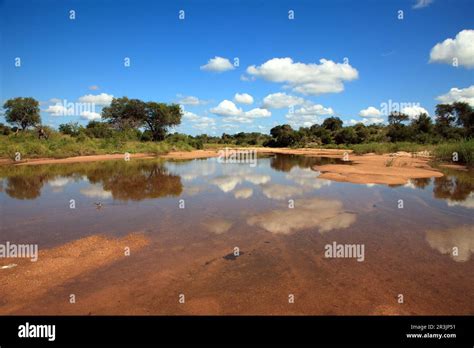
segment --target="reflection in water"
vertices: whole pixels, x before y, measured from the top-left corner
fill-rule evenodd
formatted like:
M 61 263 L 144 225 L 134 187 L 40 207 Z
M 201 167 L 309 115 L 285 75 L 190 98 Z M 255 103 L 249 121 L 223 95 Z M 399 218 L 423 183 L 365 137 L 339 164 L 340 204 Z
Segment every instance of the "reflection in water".
M 207 230 L 215 234 L 221 234 L 226 232 L 231 228 L 232 224 L 233 223 L 229 221 L 224 219 L 218 218 L 213 218 L 211 219 L 205 220 L 202 224 Z
M 329 231 L 333 229 L 338 229 L 347 228 L 356 221 L 356 214 L 345 212 L 341 201 L 330 199 L 313 198 L 307 199 L 299 200 L 294 209 L 285 208 L 278 210 L 273 210 L 255 215 L 247 219 L 247 223 L 252 226 L 258 226 L 272 233 L 279 234 L 289 234 L 299 230 L 313 228 L 318 228 L 320 233 Z
M 314 157 L 303 156 L 299 155 L 284 155 L 278 154 L 271 158 L 270 167 L 278 171 L 289 172 L 293 167 L 306 168 L 310 168 L 315 165 L 338 164 L 350 164 L 350 161 L 344 161 L 340 159 L 336 158 Z
M 106 161 L 108 162 L 84 163 L 79 163 L 67 165 L 53 165 L 2 167 L 0 174 L 6 178 L 6 187 L 5 191 L 10 197 L 18 199 L 34 199 L 40 196 L 44 184 L 49 183 L 54 192 L 60 192 L 60 188 L 66 185 L 74 179 L 81 179 L 85 177 L 92 185 L 79 191 L 88 197 L 103 198 L 112 198 L 120 200 L 132 200 L 136 201 L 146 199 L 180 195 L 182 191 L 181 177 L 169 173 L 161 161 L 135 161 L 131 162 L 121 161 Z
M 282 200 L 293 197 L 299 196 L 303 194 L 303 189 L 299 187 L 289 186 L 290 185 L 270 184 L 262 185 L 262 191 L 264 195 L 268 198 L 278 200 Z
M 253 193 L 253 189 L 249 188 L 241 188 L 243 189 L 239 189 L 234 192 L 234 197 L 237 199 L 246 199 L 251 197 Z
M 439 231 L 426 231 L 426 239 L 431 247 L 443 254 L 450 254 L 453 259 L 458 262 L 464 262 L 469 260 L 472 252 L 474 254 L 474 226 L 463 226 L 445 230 Z M 453 249 L 453 248 L 457 248 L 457 252 Z
M 42 188 L 46 180 L 47 183 L 47 177 L 41 175 L 37 176 L 24 177 L 20 176 L 15 176 L 8 178 L 5 191 L 10 197 L 18 199 L 34 199 L 40 196 Z

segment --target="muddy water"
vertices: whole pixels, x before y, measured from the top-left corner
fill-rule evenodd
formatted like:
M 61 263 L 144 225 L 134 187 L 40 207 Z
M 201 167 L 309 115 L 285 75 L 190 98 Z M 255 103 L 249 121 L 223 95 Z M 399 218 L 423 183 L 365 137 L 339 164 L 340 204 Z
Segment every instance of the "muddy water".
M 24 260 L 0 259 L 0 266 L 16 264 L 15 267 L 0 269 L 0 314 L 389 314 L 474 314 L 474 295 L 472 289 L 474 273 L 474 172 L 443 169 L 446 175 L 442 178 L 413 180 L 406 185 L 394 186 L 341 183 L 320 179 L 311 166 L 337 160 L 283 155 L 258 158 L 257 166 L 218 163 L 215 158 L 186 161 L 141 160 L 32 166 L 0 167 L 0 243 L 39 244 L 40 257 L 36 265 Z M 334 244 L 363 246 L 363 257 L 325 257 L 326 247 Z M 136 233 L 147 239 L 147 243 L 127 244 Z M 70 250 L 78 262 L 61 262 Z M 76 296 L 76 304 L 69 303 L 70 293 Z M 109 243 L 118 249 L 110 251 Z

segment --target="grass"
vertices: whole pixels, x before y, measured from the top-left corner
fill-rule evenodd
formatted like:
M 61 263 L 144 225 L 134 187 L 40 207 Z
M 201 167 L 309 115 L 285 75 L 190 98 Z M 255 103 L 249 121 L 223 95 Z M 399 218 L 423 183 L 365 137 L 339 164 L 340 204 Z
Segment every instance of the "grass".
M 21 133 L 17 135 L 0 136 L 0 157 L 6 157 L 14 159 L 17 152 L 21 153 L 21 158 L 61 158 L 77 156 L 125 153 L 141 153 L 164 154 L 170 151 L 190 151 L 194 149 L 191 145 L 183 141 L 177 141 L 169 142 L 165 141 L 159 142 L 129 140 L 119 137 L 115 137 L 102 139 L 90 138 L 86 136 L 72 137 L 58 133 L 54 133 L 46 140 L 38 139 L 34 133 Z M 357 154 L 375 153 L 380 154 L 391 153 L 402 151 L 414 153 L 424 151 L 428 151 L 436 160 L 440 161 L 463 164 L 474 166 L 474 139 L 449 143 L 434 144 L 422 144 L 406 142 L 392 143 L 371 143 L 351 145 L 331 145 L 319 146 L 325 148 L 351 149 Z M 226 147 L 243 147 L 234 145 L 218 144 L 205 144 L 204 149 L 216 149 Z M 452 160 L 456 153 L 459 161 Z
M 472 166 L 474 165 L 474 139 L 469 139 L 450 143 L 432 144 L 422 144 L 405 142 L 393 143 L 375 143 L 359 144 L 351 146 L 355 154 L 359 154 L 374 153 L 378 154 L 391 153 L 402 151 L 413 153 L 424 151 L 428 151 L 435 159 L 439 161 L 457 163 Z M 457 153 L 457 162 L 454 157 Z
M 21 153 L 21 158 L 62 158 L 76 156 L 108 154 L 125 153 L 141 153 L 164 154 L 172 150 L 189 151 L 193 150 L 192 146 L 183 142 L 177 142 L 169 143 L 165 141 L 159 142 L 151 142 L 137 141 L 114 138 L 98 139 L 86 137 L 78 137 L 74 138 L 66 135 L 58 134 L 53 134 L 46 140 L 37 138 L 34 134 L 26 133 L 16 135 L 0 136 L 0 157 L 6 157 L 14 159 L 17 152 Z
M 474 139 L 452 143 L 447 143 L 438 145 L 434 150 L 434 154 L 435 158 L 441 161 L 466 164 L 470 166 L 474 166 Z M 457 162 L 456 159 L 456 154 L 457 156 Z

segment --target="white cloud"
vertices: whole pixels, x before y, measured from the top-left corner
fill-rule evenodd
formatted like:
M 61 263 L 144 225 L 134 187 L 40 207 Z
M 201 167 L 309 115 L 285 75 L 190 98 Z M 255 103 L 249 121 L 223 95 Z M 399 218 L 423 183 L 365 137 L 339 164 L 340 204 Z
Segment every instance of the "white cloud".
M 344 123 L 347 123 L 351 125 L 354 125 L 358 123 L 361 123 L 365 125 L 383 123 L 385 120 L 382 118 L 372 117 L 374 118 L 363 118 L 362 120 L 358 120 L 352 119 L 348 121 L 344 121 Z
M 472 86 L 463 89 L 455 88 L 451 88 L 449 92 L 443 95 L 437 97 L 436 99 L 443 103 L 448 104 L 455 102 L 464 102 L 470 104 L 474 108 L 474 85 L 470 85 Z
M 290 186 L 277 184 L 266 184 L 262 186 L 262 193 L 268 198 L 278 200 L 283 200 L 294 197 L 302 195 L 304 191 L 301 187 Z
M 54 105 L 50 105 L 46 110 L 43 110 L 48 113 L 52 114 L 52 116 L 70 116 L 74 115 L 74 108 L 68 108 L 63 105 L 58 103 L 59 104 Z
M 213 130 L 217 129 L 216 126 L 216 120 L 210 117 L 204 116 L 200 116 L 194 113 L 187 111 L 183 109 L 183 118 L 188 121 L 192 123 L 192 127 L 199 130 L 203 131 L 204 130 Z
M 304 229 L 311 230 L 318 229 L 319 233 L 324 233 L 334 229 L 342 229 L 347 228 L 353 224 L 356 220 L 356 214 L 344 211 L 342 202 L 335 200 L 316 198 L 299 200 L 298 207 L 294 209 L 283 208 L 278 210 L 274 209 L 254 215 L 247 219 L 247 223 L 251 226 L 257 226 L 272 233 L 279 234 L 290 234 Z
M 259 77 L 272 82 L 287 83 L 294 91 L 307 95 L 316 95 L 326 93 L 338 93 L 344 90 L 343 82 L 353 80 L 358 78 L 358 71 L 349 64 L 337 63 L 330 60 L 320 59 L 320 64 L 313 63 L 309 64 L 294 62 L 290 57 L 285 58 L 274 58 L 259 66 L 252 65 L 247 68 L 247 73 L 254 76 Z
M 234 197 L 237 199 L 246 199 L 251 197 L 253 193 L 253 189 L 249 188 L 244 188 L 234 191 Z
M 88 111 L 84 111 L 80 113 L 81 118 L 88 120 L 94 120 L 101 119 L 101 115 L 99 113 L 95 112 Z
M 235 68 L 227 58 L 224 58 L 217 56 L 216 57 L 209 59 L 208 63 L 200 67 L 201 70 L 207 71 L 218 72 L 222 72 L 235 69 Z
M 429 114 L 427 110 L 422 107 L 418 106 L 411 106 L 409 107 L 405 107 L 401 109 L 401 113 L 402 113 L 409 116 L 410 120 L 411 119 L 417 118 L 420 114 L 424 113 L 428 115 L 429 117 Z
M 449 38 L 440 43 L 436 44 L 431 50 L 430 55 L 430 62 L 453 64 L 453 59 L 456 58 L 460 66 L 464 66 L 468 68 L 474 67 L 474 30 L 463 30 L 456 35 L 455 39 Z
M 225 122 L 251 123 L 253 119 L 258 118 L 271 117 L 271 112 L 265 109 L 255 108 L 246 112 L 239 108 L 231 101 L 227 100 L 223 100 L 218 106 L 210 109 L 210 112 L 223 117 Z
M 286 108 L 292 106 L 300 105 L 305 103 L 304 98 L 288 95 L 285 93 L 274 93 L 266 96 L 263 100 L 263 108 L 275 109 Z
M 384 122 L 384 118 L 380 117 L 383 113 L 378 109 L 376 107 L 370 106 L 368 108 L 360 110 L 359 115 L 359 116 L 363 118 L 360 120 L 356 120 L 352 119 L 348 121 L 344 121 L 344 123 L 347 123 L 351 125 L 354 125 L 358 123 L 361 123 L 365 125 L 373 124 L 382 123 Z
M 93 184 L 89 186 L 89 187 L 81 189 L 80 192 L 84 195 L 91 198 L 100 198 L 104 199 L 111 198 L 113 194 L 109 191 L 105 191 L 100 184 Z
M 413 6 L 412 8 L 415 9 L 421 9 L 426 7 L 430 5 L 433 1 L 434 0 L 416 0 L 416 2 Z
M 242 109 L 237 107 L 232 101 L 226 100 L 224 100 L 217 105 L 219 106 L 210 109 L 211 112 L 220 116 L 229 117 L 242 115 L 243 114 L 243 110 Z
M 259 108 L 255 108 L 245 112 L 245 115 L 246 117 L 255 118 L 270 117 L 271 116 L 271 112 L 266 109 Z
M 105 93 L 100 93 L 102 94 L 94 95 L 90 94 L 80 97 L 78 100 L 83 103 L 93 103 L 97 105 L 101 105 L 104 106 L 108 105 L 112 102 L 113 96 Z
M 251 104 L 254 102 L 254 98 L 250 95 L 246 93 L 241 93 L 243 94 L 236 93 L 234 97 L 234 101 L 237 103 L 244 104 Z
M 382 115 L 382 112 L 376 108 L 372 106 L 369 106 L 368 108 L 361 110 L 360 109 L 359 116 L 366 118 L 374 118 L 378 117 Z
M 314 124 L 322 122 L 321 116 L 327 115 L 327 116 L 335 114 L 332 108 L 327 108 L 319 104 L 310 104 L 312 105 L 303 106 L 286 115 L 286 119 L 287 118 L 290 125 L 294 127 L 302 127 L 300 126 L 308 127 Z
M 190 105 L 194 106 L 206 104 L 207 102 L 207 101 L 199 99 L 198 97 L 192 96 L 184 96 L 180 94 L 178 94 L 177 97 L 179 98 L 178 103 L 182 105 Z
M 183 118 L 190 121 L 195 121 L 199 119 L 199 116 L 197 114 L 184 110 L 183 111 Z

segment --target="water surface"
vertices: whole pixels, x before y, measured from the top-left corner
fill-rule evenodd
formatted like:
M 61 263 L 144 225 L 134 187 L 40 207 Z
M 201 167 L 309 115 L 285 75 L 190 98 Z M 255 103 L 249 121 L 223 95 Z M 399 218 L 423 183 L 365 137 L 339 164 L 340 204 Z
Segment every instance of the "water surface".
M 401 314 L 473 314 L 474 244 L 474 176 L 472 172 L 444 169 L 445 177 L 430 179 L 416 179 L 399 186 L 349 184 L 318 179 L 319 173 L 310 169 L 315 164 L 344 163 L 334 159 L 284 155 L 260 157 L 255 168 L 245 164 L 221 164 L 215 158 L 184 161 L 141 160 L 51 165 L 0 167 L 0 243 L 37 243 L 41 249 L 54 248 L 79 239 L 98 234 L 119 238 L 134 232 L 144 233 L 150 241 L 149 245 L 129 258 L 98 269 L 52 289 L 36 303 L 25 303 L 18 313 L 73 314 Z M 334 242 L 344 244 L 364 244 L 365 250 L 364 262 L 349 258 L 329 259 L 324 257 L 325 246 Z M 56 300 L 72 292 L 80 293 L 83 300 L 73 307 Z M 186 294 L 186 304 L 178 303 L 178 294 Z M 21 266 L 1 272 L 21 272 Z M 290 294 L 295 296 L 295 303 L 287 302 Z M 233 252 L 236 247 L 241 251 L 237 258 Z M 402 293 L 404 302 L 397 302 Z M 453 247 L 459 252 L 453 256 Z M 70 208 L 74 199 L 75 209 Z

